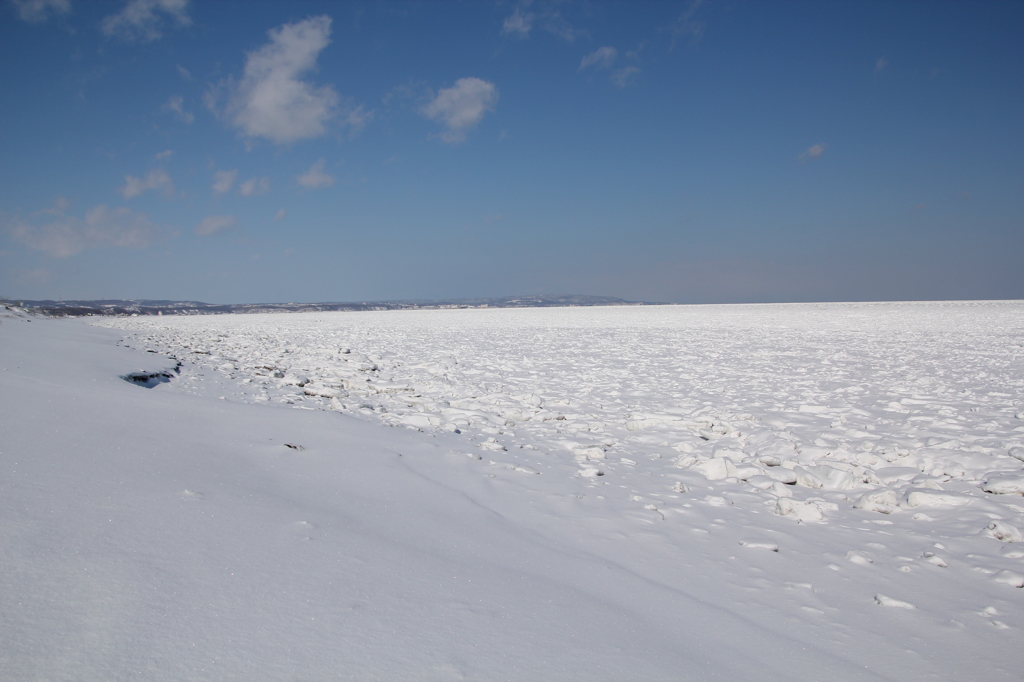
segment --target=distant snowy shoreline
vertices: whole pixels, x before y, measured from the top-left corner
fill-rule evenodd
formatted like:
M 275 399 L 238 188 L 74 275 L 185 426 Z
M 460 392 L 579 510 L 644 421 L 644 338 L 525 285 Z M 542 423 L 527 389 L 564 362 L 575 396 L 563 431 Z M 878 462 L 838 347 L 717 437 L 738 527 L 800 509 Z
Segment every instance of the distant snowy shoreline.
M 38 300 L 18 301 L 19 306 L 53 317 L 159 315 L 199 315 L 244 313 L 249 314 L 272 313 L 404 310 L 552 307 L 662 305 L 662 303 L 637 302 L 611 297 L 579 295 L 531 295 L 493 298 L 430 300 L 411 300 L 356 302 L 221 304 L 212 304 L 195 301 L 145 300 Z

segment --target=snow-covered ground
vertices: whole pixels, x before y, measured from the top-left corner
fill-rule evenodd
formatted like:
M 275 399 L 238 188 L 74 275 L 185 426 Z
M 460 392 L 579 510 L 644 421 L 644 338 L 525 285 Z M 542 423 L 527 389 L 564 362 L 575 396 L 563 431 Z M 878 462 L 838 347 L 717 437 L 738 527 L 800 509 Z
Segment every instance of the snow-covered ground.
M 1017 680 L 1024 662 L 1024 537 L 1024 301 L 467 310 L 98 319 L 76 322 L 0 317 L 0 525 L 0 677 L 7 679 L 510 679 Z

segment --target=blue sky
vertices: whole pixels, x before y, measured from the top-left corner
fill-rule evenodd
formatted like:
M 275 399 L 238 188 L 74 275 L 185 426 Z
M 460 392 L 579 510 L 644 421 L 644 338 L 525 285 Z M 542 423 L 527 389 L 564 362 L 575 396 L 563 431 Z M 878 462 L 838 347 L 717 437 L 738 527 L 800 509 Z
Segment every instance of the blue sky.
M 737 0 L 670 2 L 497 1 L 493 2 L 232 2 L 225 0 L 4 0 L 0 14 L 0 295 L 16 298 L 149 298 L 219 302 L 339 301 L 579 293 L 655 301 L 692 302 L 1024 298 L 1024 2 L 748 2 Z

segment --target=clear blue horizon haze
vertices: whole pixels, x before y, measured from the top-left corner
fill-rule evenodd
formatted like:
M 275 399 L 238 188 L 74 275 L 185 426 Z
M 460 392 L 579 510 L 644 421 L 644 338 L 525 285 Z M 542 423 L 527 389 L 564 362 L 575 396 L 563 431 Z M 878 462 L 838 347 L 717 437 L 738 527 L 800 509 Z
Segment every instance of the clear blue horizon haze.
M 3 0 L 0 15 L 0 295 L 24 299 L 148 298 L 226 303 L 464 298 L 547 293 L 604 295 L 636 300 L 688 303 L 1024 298 L 1024 2 L 755 2 L 751 1 L 235 2 L 228 0 Z

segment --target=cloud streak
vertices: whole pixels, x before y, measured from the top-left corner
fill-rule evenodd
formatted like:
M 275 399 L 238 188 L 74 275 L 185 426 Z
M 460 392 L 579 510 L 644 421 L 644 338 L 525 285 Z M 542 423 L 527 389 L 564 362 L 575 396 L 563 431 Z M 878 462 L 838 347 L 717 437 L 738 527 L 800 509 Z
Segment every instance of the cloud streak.
M 234 170 L 219 170 L 214 173 L 214 181 L 211 189 L 216 194 L 225 194 L 231 190 L 238 174 L 238 169 Z
M 616 48 L 607 46 L 597 49 L 584 57 L 578 69 L 583 70 L 591 67 L 598 68 L 610 68 L 616 60 L 618 52 Z
M 502 25 L 501 35 L 522 39 L 528 38 L 534 27 L 539 26 L 547 32 L 571 43 L 586 32 L 575 28 L 564 18 L 559 10 L 559 0 L 551 0 L 536 2 L 532 0 L 521 0 L 516 5 L 512 14 L 505 18 Z M 531 6 L 537 11 L 528 11 Z
M 309 170 L 296 178 L 299 185 L 310 189 L 324 188 L 333 185 L 335 180 L 332 176 L 324 172 L 325 159 L 321 158 L 311 166 Z
M 616 87 L 623 88 L 628 84 L 631 78 L 640 72 L 639 68 L 635 66 L 628 66 L 615 70 L 611 75 L 611 81 Z
M 674 48 L 678 41 L 688 38 L 695 41 L 700 39 L 703 34 L 705 26 L 705 22 L 696 18 L 697 13 L 705 2 L 705 0 L 690 0 L 683 12 L 678 16 L 668 28 L 672 42 L 671 46 Z
M 456 144 L 465 140 L 467 133 L 477 125 L 488 111 L 494 112 L 498 97 L 498 90 L 494 84 L 478 78 L 460 78 L 453 87 L 441 89 L 434 98 L 419 110 L 422 115 L 444 125 L 446 130 L 439 134 L 442 140 L 451 144 Z
M 813 145 L 804 151 L 798 158 L 802 161 L 811 161 L 819 159 L 826 152 L 827 145 L 822 143 Z
M 503 22 L 502 35 L 508 35 L 520 38 L 527 38 L 532 28 L 535 15 L 526 11 L 524 6 L 520 5 L 515 8 L 512 15 L 508 16 Z
M 204 218 L 194 229 L 195 234 L 202 236 L 210 236 L 220 232 L 232 229 L 237 225 L 237 221 L 233 215 L 226 215 L 220 216 L 214 215 Z
M 192 21 L 188 13 L 189 0 L 130 0 L 120 12 L 106 17 L 101 21 L 101 31 L 109 38 L 114 37 L 131 42 L 151 42 L 161 38 L 163 29 L 168 19 L 174 25 L 180 28 L 190 26 Z
M 259 178 L 250 178 L 239 185 L 239 193 L 243 196 L 254 196 L 265 193 L 270 190 L 270 182 L 268 177 L 263 177 Z
M 111 247 L 130 248 L 142 248 L 151 244 L 160 232 L 160 228 L 143 214 L 123 207 L 111 209 L 104 205 L 99 205 L 85 212 L 84 219 L 66 215 L 61 208 L 38 212 L 36 216 L 48 215 L 50 219 L 40 225 L 29 221 L 17 220 L 7 229 L 13 239 L 31 249 L 41 251 L 54 258 L 64 258 L 72 256 L 87 248 Z
M 47 21 L 51 15 L 57 16 L 69 14 L 71 10 L 70 0 L 11 0 L 21 20 L 31 23 L 41 23 Z
M 163 106 L 164 109 L 172 112 L 176 115 L 178 119 L 187 124 L 193 123 L 194 119 L 194 115 L 190 112 L 184 110 L 183 101 L 184 103 L 183 97 L 179 96 L 172 96 Z
M 166 195 L 172 195 L 174 192 L 174 185 L 169 175 L 163 169 L 155 169 L 148 172 L 144 179 L 129 175 L 125 175 L 125 184 L 120 191 L 122 195 L 126 200 L 137 196 L 149 190 L 163 190 Z

